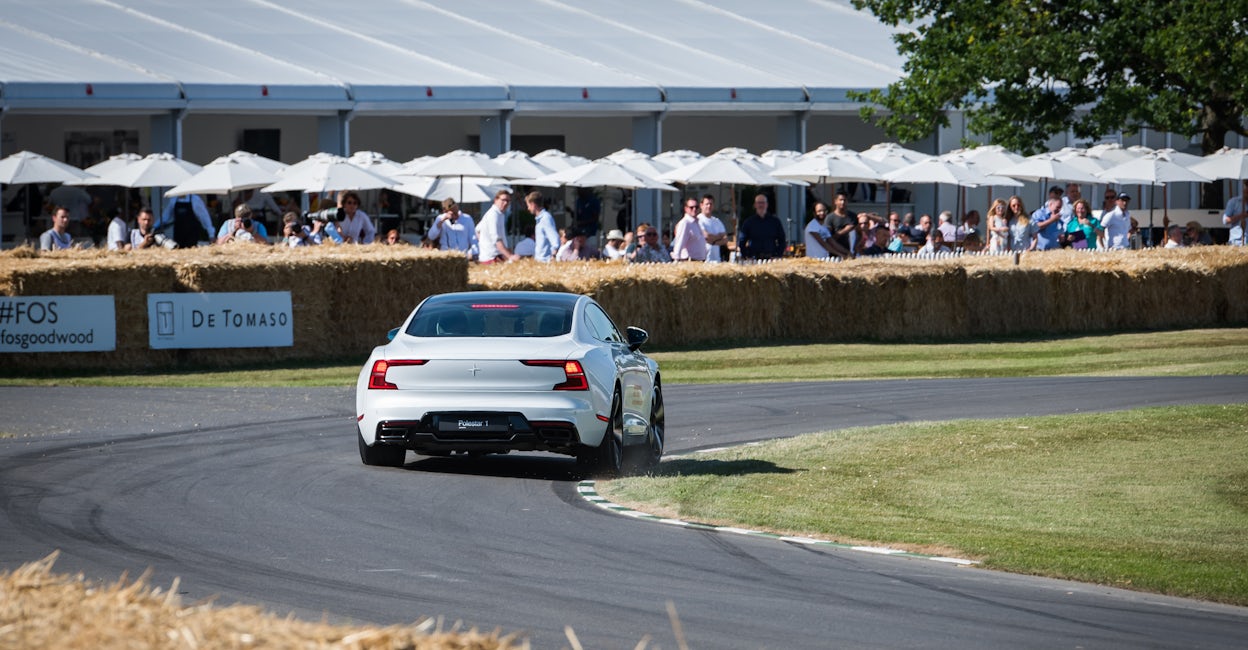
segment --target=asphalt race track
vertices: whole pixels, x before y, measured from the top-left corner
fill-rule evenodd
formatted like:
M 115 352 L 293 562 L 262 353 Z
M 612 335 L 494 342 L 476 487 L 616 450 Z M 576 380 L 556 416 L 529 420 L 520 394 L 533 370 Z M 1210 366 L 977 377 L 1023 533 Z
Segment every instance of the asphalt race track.
M 1248 608 L 1231 607 L 900 557 L 688 529 L 618 516 L 581 500 L 572 459 L 542 454 L 497 456 L 474 460 L 415 457 L 402 469 L 365 468 L 357 456 L 350 389 L 201 390 L 197 389 L 0 388 L 0 568 L 11 569 L 61 549 L 56 569 L 111 581 L 152 568 L 151 583 L 166 587 L 178 576 L 185 603 L 216 596 L 219 603 L 259 604 L 277 613 L 340 622 L 410 623 L 427 616 L 486 629 L 526 632 L 535 648 L 565 648 L 564 626 L 571 626 L 587 649 L 631 648 L 648 635 L 651 647 L 677 648 L 666 607 L 673 603 L 690 648 L 1242 648 L 1248 633 Z M 1248 377 L 1196 378 L 1061 378 L 691 386 L 666 386 L 670 453 L 842 427 L 903 421 L 1111 410 L 1144 405 L 1241 402 L 1248 398 Z

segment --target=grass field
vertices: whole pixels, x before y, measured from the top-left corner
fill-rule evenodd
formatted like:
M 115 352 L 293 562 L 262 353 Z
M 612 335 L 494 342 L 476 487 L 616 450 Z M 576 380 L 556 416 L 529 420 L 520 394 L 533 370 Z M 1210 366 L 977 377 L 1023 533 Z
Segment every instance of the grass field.
M 1111 413 L 894 425 L 836 431 L 666 460 L 653 475 L 597 483 L 598 492 L 608 499 L 654 514 L 713 524 L 732 525 L 848 543 L 882 544 L 907 550 L 979 559 L 985 567 L 1248 605 L 1248 439 L 1248 404 L 1157 408 Z

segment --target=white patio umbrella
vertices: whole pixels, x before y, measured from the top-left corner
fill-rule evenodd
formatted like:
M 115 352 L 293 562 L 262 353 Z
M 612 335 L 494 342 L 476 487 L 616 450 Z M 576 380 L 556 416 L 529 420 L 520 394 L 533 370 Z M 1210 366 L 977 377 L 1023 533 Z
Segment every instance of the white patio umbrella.
M 604 158 L 588 162 L 571 168 L 546 175 L 537 179 L 574 187 L 613 187 L 625 189 L 647 189 L 669 191 L 676 191 L 675 187 L 631 172 L 619 163 Z
M 1224 180 L 1228 179 L 1239 181 L 1248 178 L 1248 149 L 1224 147 L 1218 151 L 1203 157 L 1201 161 L 1189 166 L 1189 170 L 1216 180 Z M 1248 228 L 1241 228 L 1242 232 L 1248 233 Z
M 83 170 L 92 176 L 69 182 L 65 184 L 82 185 L 107 185 L 100 182 L 100 177 L 144 158 L 136 153 L 123 153 L 114 155 Z
M 615 152 L 606 156 L 607 159 L 616 162 L 635 174 L 643 176 L 652 180 L 658 181 L 660 175 L 675 168 L 674 166 L 662 161 L 656 161 L 649 155 L 626 148 Z
M 391 188 L 395 191 L 431 201 L 440 201 L 451 198 L 461 202 L 477 203 L 491 201 L 500 189 L 511 189 L 503 179 L 487 177 L 449 177 L 445 178 L 429 177 L 414 177 L 402 176 L 395 179 L 411 179 Z
M 1087 149 L 1087 155 L 1096 158 L 1104 160 L 1110 163 L 1109 167 L 1129 161 L 1142 156 L 1147 153 L 1136 148 L 1126 149 L 1120 144 L 1111 142 L 1097 144 L 1092 146 Z
M 523 151 L 513 150 L 495 156 L 493 160 L 504 168 L 507 172 L 509 177 L 517 179 L 534 179 L 551 173 L 555 170 L 536 161 Z
M 557 149 L 548 149 L 531 156 L 533 160 L 555 172 L 558 172 L 591 162 L 588 158 L 568 154 Z
M 673 169 L 683 166 L 700 159 L 704 157 L 701 153 L 695 151 L 684 149 L 679 150 L 668 150 L 652 157 L 657 161 L 667 164 Z
M 272 173 L 278 175 L 284 170 L 290 166 L 286 164 L 248 151 L 236 150 L 226 156 L 242 163 L 251 165 Z
M 1155 151 L 1110 168 L 1099 174 L 1102 179 L 1125 184 L 1129 183 L 1154 186 L 1177 182 L 1207 182 L 1211 179 L 1171 160 L 1168 153 Z M 1150 203 L 1150 214 L 1148 244 L 1152 245 L 1152 229 L 1154 225 L 1154 208 Z
M 772 149 L 765 152 L 759 155 L 759 159 L 766 167 L 770 173 L 782 167 L 793 163 L 800 159 L 804 154 L 802 152 L 794 150 L 776 150 Z
M 883 174 L 884 179 L 890 182 L 913 183 L 934 183 L 969 187 L 992 186 L 1021 187 L 1022 183 L 1006 177 L 984 174 L 958 158 L 930 158 Z
M 1187 166 L 1192 171 L 1212 179 L 1223 179 L 1240 180 L 1248 177 L 1248 149 L 1224 147 L 1218 151 L 1203 157 L 1198 161 Z
M 883 169 L 875 167 L 875 163 L 862 158 L 857 152 L 839 145 L 824 145 L 776 167 L 771 173 L 773 177 L 784 180 L 805 182 L 813 184 L 828 185 L 830 194 L 832 183 L 847 182 L 878 183 L 882 181 Z
M 118 168 L 99 177 L 98 184 L 119 186 L 131 188 L 152 187 L 174 187 L 202 170 L 201 166 L 178 158 L 169 153 L 153 153 L 126 166 Z
M 873 165 L 884 172 L 893 171 L 933 157 L 931 155 L 902 147 L 896 143 L 890 142 L 886 142 L 877 144 L 859 153 L 863 158 L 877 164 Z M 891 182 L 885 179 L 886 207 L 886 214 L 891 212 L 891 201 L 892 197 Z
M 403 171 L 403 175 L 417 175 L 416 170 L 435 159 L 437 157 L 430 155 L 422 155 L 414 158 L 402 164 Z
M 497 177 L 508 178 L 512 177 L 513 173 L 484 153 L 460 149 L 445 154 L 416 169 L 419 176 L 434 177 Z M 461 196 L 460 203 L 464 202 Z
M 1022 183 L 1007 177 L 984 174 L 965 162 L 959 157 L 932 157 L 884 174 L 884 179 L 891 183 L 926 183 L 951 185 L 962 187 L 1000 186 L 1011 187 L 1022 187 Z M 961 210 L 960 197 L 958 201 L 957 211 Z
M 977 147 L 957 149 L 943 155 L 948 156 L 960 156 L 962 160 L 978 167 L 981 172 L 1001 175 L 999 169 L 1022 162 L 1026 159 L 1021 155 L 1011 151 L 1000 145 L 982 145 Z
M 403 172 L 403 166 L 378 152 L 370 151 L 358 151 L 348 157 L 348 161 L 366 170 L 385 176 L 390 177 Z
M 889 171 L 896 170 L 933 157 L 932 155 L 905 148 L 895 143 L 887 142 L 877 144 L 859 153 L 864 158 L 882 164 Z
M 396 184 L 393 179 L 360 167 L 352 163 L 346 158 L 323 153 L 318 153 L 299 163 L 290 167 L 282 174 L 281 179 L 261 189 L 261 191 L 270 193 L 286 191 L 295 191 L 311 193 L 350 190 L 365 190 L 386 188 Z
M 1047 152 L 1030 156 L 1021 162 L 1001 168 L 995 171 L 996 175 L 1022 180 L 1032 181 L 1040 183 L 1041 198 L 1044 196 L 1046 182 L 1050 180 L 1083 183 L 1099 183 L 1103 180 L 1092 173 L 1083 170 L 1057 157 L 1054 153 Z
M 1094 176 L 1114 165 L 1110 160 L 1093 156 L 1089 154 L 1087 149 L 1075 147 L 1065 147 L 1052 153 L 1056 158 L 1081 170 L 1090 173 Z M 1104 182 L 1098 179 L 1098 183 Z
M 203 167 L 200 171 L 165 192 L 165 197 L 172 197 L 196 194 L 228 194 L 235 191 L 263 187 L 276 182 L 280 179 L 275 173 L 267 171 L 258 166 L 228 155 L 219 157 Z
M 81 169 L 30 151 L 21 151 L 0 160 L 0 185 L 10 185 L 34 183 L 61 183 L 90 178 L 91 174 Z
M 999 145 L 981 145 L 973 147 L 956 149 L 943 155 L 943 157 L 959 157 L 978 171 L 989 174 L 998 174 L 997 170 L 1023 161 L 1024 157 Z M 958 189 L 960 203 L 965 204 L 966 187 L 962 187 Z M 988 190 L 988 202 L 992 203 L 993 186 L 989 185 Z M 962 220 L 960 208 L 957 219 Z
M 0 186 L 39 183 L 62 183 L 89 178 L 90 174 L 78 168 L 30 151 L 22 151 L 0 160 Z M 28 221 L 32 205 L 28 205 L 23 219 Z M 28 188 L 26 197 L 29 204 L 30 196 Z M 29 228 L 29 222 L 24 220 L 25 227 Z
M 807 153 L 797 160 L 778 167 L 770 175 L 779 179 L 799 180 L 812 183 L 841 182 L 880 182 L 883 177 L 883 170 L 874 166 L 855 151 L 843 148 L 836 149 L 817 149 Z
M 459 149 L 438 157 L 416 170 L 419 175 L 434 177 L 470 176 L 501 177 L 510 177 L 511 173 L 485 153 Z

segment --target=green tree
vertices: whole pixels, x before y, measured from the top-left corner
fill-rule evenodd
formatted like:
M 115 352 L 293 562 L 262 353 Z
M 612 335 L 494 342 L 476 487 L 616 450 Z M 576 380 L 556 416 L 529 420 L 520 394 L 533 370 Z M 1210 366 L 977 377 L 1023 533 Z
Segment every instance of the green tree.
M 1227 132 L 1246 135 L 1243 119 L 1248 99 L 1248 0 L 852 0 L 856 8 L 869 10 L 884 23 L 909 29 L 894 38 L 905 61 L 903 78 L 885 88 L 855 94 L 856 99 L 876 104 L 863 109 L 864 117 L 875 120 L 887 133 L 903 141 L 920 139 L 949 124 L 948 111 L 964 111 L 970 132 L 989 136 L 996 143 L 1028 154 L 1043 150 L 1049 137 L 1070 130 L 1079 138 L 1093 139 L 1119 131 L 1130 134 L 1144 127 L 1193 137 L 1200 134 L 1206 155 L 1222 147 Z

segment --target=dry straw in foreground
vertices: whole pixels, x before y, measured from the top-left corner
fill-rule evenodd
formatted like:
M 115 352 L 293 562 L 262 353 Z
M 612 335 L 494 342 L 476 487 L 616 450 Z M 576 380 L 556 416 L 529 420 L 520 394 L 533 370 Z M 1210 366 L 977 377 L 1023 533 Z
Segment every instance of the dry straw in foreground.
M 112 585 L 100 586 L 89 583 L 80 575 L 71 577 L 51 573 L 56 553 L 40 561 L 29 563 L 12 572 L 0 574 L 0 647 L 18 649 L 53 648 L 63 650 L 163 649 L 196 650 L 261 648 L 277 650 L 316 648 L 360 650 L 481 650 L 528 649 L 527 641 L 510 636 L 474 631 L 440 631 L 436 622 L 428 619 L 415 625 L 383 627 L 331 625 L 278 617 L 251 606 L 214 607 L 209 604 L 183 605 L 176 594 L 177 582 L 167 591 L 147 584 L 146 576 L 129 583 L 125 577 Z

